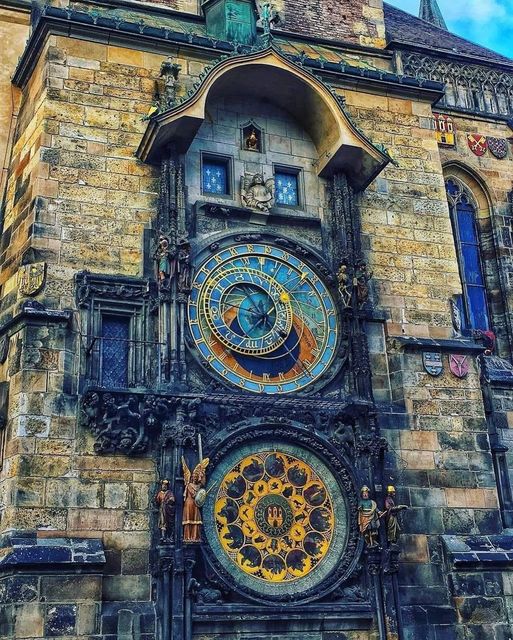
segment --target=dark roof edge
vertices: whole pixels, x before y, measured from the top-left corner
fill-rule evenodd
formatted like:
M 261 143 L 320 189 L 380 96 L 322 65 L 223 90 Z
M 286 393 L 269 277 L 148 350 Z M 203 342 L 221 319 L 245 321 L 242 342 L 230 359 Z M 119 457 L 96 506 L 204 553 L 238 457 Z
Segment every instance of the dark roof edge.
M 31 11 L 32 4 L 31 4 L 30 0 L 0 0 L 0 8 L 11 9 L 21 9 L 27 12 Z
M 390 40 L 387 45 L 387 50 L 403 50 L 412 51 L 428 55 L 433 58 L 438 58 L 449 59 L 453 61 L 462 62 L 467 64 L 470 63 L 493 68 L 502 68 L 513 73 L 513 60 L 509 63 L 496 60 L 491 60 L 473 55 L 444 50 L 433 50 L 432 48 L 396 40 Z
M 228 42 L 214 40 L 209 37 L 173 31 L 168 28 L 145 26 L 141 24 L 99 16 L 94 18 L 88 13 L 48 6 L 37 22 L 30 37 L 13 76 L 12 83 L 23 89 L 37 61 L 41 47 L 49 33 L 58 33 L 62 35 L 82 37 L 103 42 L 120 42 L 128 44 L 136 38 L 138 49 L 142 43 L 158 43 L 161 51 L 163 43 L 173 46 L 207 51 L 215 58 L 225 54 L 232 54 L 236 51 L 234 45 Z M 398 94 L 415 95 L 435 103 L 443 94 L 443 84 L 428 80 L 421 80 L 408 76 L 400 76 L 391 72 L 355 67 L 343 63 L 333 63 L 328 61 L 305 58 L 302 63 L 312 71 L 321 75 L 328 74 L 335 77 L 351 87 L 370 86 Z M 288 54 L 291 59 L 301 57 Z M 91 38 L 91 33 L 95 34 L 96 38 Z

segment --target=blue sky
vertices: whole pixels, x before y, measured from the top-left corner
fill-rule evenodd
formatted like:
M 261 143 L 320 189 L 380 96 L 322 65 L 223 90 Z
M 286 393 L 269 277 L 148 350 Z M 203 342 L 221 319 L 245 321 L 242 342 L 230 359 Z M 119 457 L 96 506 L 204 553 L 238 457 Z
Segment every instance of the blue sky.
M 467 39 L 487 47 L 505 55 L 513 58 L 513 0 L 452 0 L 437 0 L 450 31 Z M 387 2 L 417 16 L 420 0 L 385 0 Z

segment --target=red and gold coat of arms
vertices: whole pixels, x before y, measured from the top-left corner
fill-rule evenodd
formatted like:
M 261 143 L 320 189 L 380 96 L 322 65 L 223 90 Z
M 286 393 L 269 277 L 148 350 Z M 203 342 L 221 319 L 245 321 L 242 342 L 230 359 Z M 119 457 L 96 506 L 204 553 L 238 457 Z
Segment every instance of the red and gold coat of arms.
M 487 141 L 486 137 L 479 134 L 468 134 L 467 139 L 469 147 L 473 153 L 477 156 L 482 156 L 486 153 L 487 147 Z

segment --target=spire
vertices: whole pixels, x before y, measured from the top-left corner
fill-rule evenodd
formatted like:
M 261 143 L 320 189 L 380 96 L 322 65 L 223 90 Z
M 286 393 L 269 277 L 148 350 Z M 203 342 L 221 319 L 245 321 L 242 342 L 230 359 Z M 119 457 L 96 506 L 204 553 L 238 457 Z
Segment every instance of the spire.
M 437 0 L 420 0 L 419 17 L 435 26 L 443 29 L 448 30 L 442 14 L 437 2 Z

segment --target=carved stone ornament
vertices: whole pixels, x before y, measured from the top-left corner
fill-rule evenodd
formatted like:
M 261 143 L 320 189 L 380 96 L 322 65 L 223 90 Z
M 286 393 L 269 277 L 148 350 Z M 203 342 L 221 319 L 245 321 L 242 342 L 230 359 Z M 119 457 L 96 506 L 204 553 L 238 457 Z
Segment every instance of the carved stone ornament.
M 100 274 L 92 274 L 86 271 L 76 274 L 76 297 L 78 306 L 83 307 L 88 307 L 92 299 L 96 298 L 101 299 L 144 300 L 150 298 L 155 294 L 149 280 L 144 280 L 133 278 L 112 276 Z
M 423 352 L 423 361 L 424 367 L 427 373 L 434 377 L 440 376 L 443 371 L 443 364 L 442 357 L 441 353 L 437 352 Z
M 21 294 L 27 296 L 32 296 L 37 294 L 44 286 L 46 275 L 46 262 L 39 262 L 21 266 L 18 273 L 18 287 Z
M 491 114 L 501 114 L 509 117 L 513 107 L 512 91 L 513 87 L 513 74 L 508 71 L 504 71 L 496 66 L 486 67 L 479 64 L 471 64 L 454 61 L 448 61 L 447 58 L 433 57 L 412 52 L 402 52 L 404 74 L 423 80 L 427 79 L 442 82 L 446 85 L 445 94 L 439 104 L 472 112 Z
M 164 89 L 162 97 L 162 103 L 161 108 L 164 110 L 171 108 L 175 105 L 177 84 L 178 76 L 181 70 L 181 66 L 178 64 L 173 62 L 171 58 L 169 58 L 161 64 L 160 75 L 164 80 Z
M 245 207 L 258 211 L 268 213 L 275 203 L 274 194 L 274 178 L 264 179 L 263 175 L 258 173 L 250 176 L 246 175 L 241 178 L 241 201 Z

